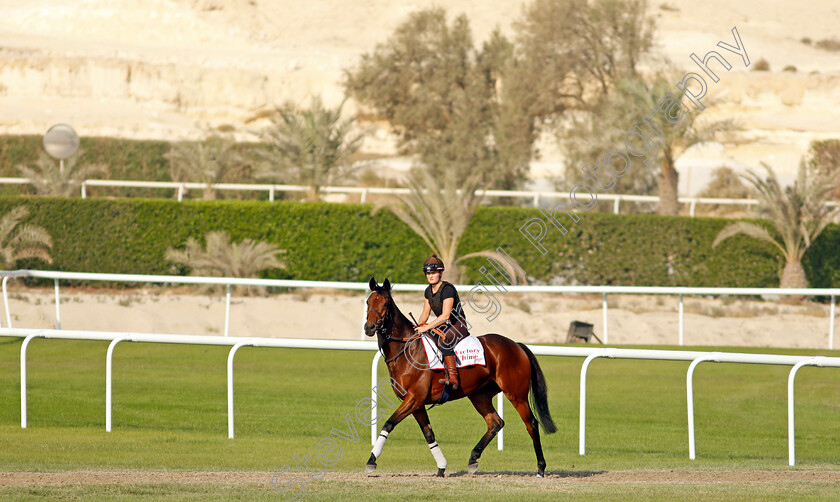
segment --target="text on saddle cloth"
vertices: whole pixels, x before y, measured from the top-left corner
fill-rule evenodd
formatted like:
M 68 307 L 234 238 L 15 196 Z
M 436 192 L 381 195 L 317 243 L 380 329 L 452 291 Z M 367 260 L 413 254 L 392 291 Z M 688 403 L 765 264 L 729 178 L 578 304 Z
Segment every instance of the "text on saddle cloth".
M 486 364 L 483 346 L 479 340 L 473 336 L 466 336 L 454 348 L 458 368 L 477 365 L 485 366 Z M 444 369 L 441 352 L 434 342 L 430 340 L 428 336 L 423 336 L 422 338 L 427 358 L 430 363 L 430 369 Z

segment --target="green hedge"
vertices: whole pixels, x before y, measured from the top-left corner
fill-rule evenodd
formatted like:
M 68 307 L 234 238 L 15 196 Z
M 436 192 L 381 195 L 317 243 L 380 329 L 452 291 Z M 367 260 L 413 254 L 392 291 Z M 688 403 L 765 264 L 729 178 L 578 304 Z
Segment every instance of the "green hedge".
M 172 175 L 169 161 L 163 157 L 170 150 L 170 142 L 155 140 L 137 140 L 103 137 L 81 137 L 80 142 L 81 161 L 85 164 L 103 164 L 108 166 L 108 172 L 96 178 L 117 180 L 172 181 Z M 32 135 L 6 136 L 0 135 L 0 177 L 20 177 L 19 165 L 34 165 L 43 151 L 43 136 Z M 167 196 L 175 192 L 171 189 L 91 187 L 87 191 L 93 196 L 119 196 L 152 197 Z M 26 186 L 0 186 L 0 195 L 28 194 L 32 191 Z M 236 148 L 243 154 L 247 156 L 255 149 L 262 146 L 256 143 L 237 143 Z M 253 183 L 261 181 L 254 179 L 250 169 L 246 169 L 238 183 Z M 220 197 L 239 198 L 245 195 L 241 192 L 221 192 Z M 200 197 L 201 191 L 193 191 L 190 195 Z
M 26 263 L 20 265 L 67 271 L 152 274 L 170 274 L 179 271 L 163 259 L 167 247 L 183 246 L 189 236 L 200 239 L 210 230 L 226 230 L 234 241 L 249 238 L 275 243 L 287 251 L 287 269 L 267 271 L 263 277 L 318 280 L 365 281 L 371 276 L 403 283 L 421 283 L 424 279 L 419 265 L 430 253 L 425 243 L 386 209 L 372 214 L 370 205 L 320 203 L 244 201 L 202 201 L 67 199 L 0 197 L 0 214 L 21 203 L 30 207 L 30 221 L 46 228 L 54 238 L 54 264 Z M 517 231 L 523 223 L 541 214 L 531 208 L 481 207 L 461 243 L 462 254 L 501 246 L 524 267 L 531 283 L 662 286 L 776 287 L 782 262 L 770 245 L 742 236 L 729 239 L 714 251 L 710 246 L 717 232 L 732 220 L 586 213 L 564 239 L 552 226 L 542 243 L 548 251 L 544 256 Z M 840 226 L 831 225 L 806 255 L 805 266 L 813 286 L 840 287 L 840 257 L 836 251 L 840 242 Z M 478 270 L 485 263 L 483 258 L 466 259 L 463 269 L 469 282 L 483 280 Z
M 519 233 L 518 229 L 531 218 L 542 216 L 537 210 L 523 208 L 484 208 L 478 212 L 461 245 L 465 251 L 484 249 L 501 245 L 513 257 L 519 261 L 529 276 L 537 282 L 592 285 L 767 287 L 778 285 L 777 269 L 781 261 L 773 254 L 771 245 L 740 236 L 732 238 L 713 251 L 710 246 L 719 231 L 732 220 L 708 218 L 664 217 L 654 215 L 616 215 L 604 213 L 585 213 L 577 224 L 567 225 L 569 233 L 564 237 L 549 224 L 547 234 L 541 243 L 548 252 L 543 255 Z M 472 270 L 480 267 L 481 259 L 472 259 Z
M 162 156 L 169 150 L 169 143 L 165 141 L 149 140 L 138 140 L 92 137 L 81 137 L 79 150 L 83 152 L 85 163 L 95 164 L 99 163 L 109 165 L 110 179 L 125 179 L 159 181 L 171 181 L 169 162 Z M 17 166 L 21 164 L 34 164 L 43 150 L 43 136 L 27 135 L 25 136 L 0 136 L 0 176 L 9 177 L 16 177 L 20 176 Z
M 275 278 L 351 281 L 366 280 L 372 275 L 406 278 L 406 271 L 424 260 L 427 253 L 423 242 L 389 212 L 382 211 L 371 217 L 370 206 L 346 204 L 246 201 L 186 201 L 181 203 L 165 200 L 141 199 L 108 200 L 104 199 L 0 198 L 0 214 L 22 203 L 30 209 L 30 221 L 45 228 L 54 238 L 53 265 L 40 263 L 31 265 L 56 270 L 113 273 L 169 274 L 178 270 L 164 260 L 165 249 L 172 246 L 182 246 L 190 236 L 202 240 L 205 233 L 214 230 L 226 230 L 234 241 L 250 238 L 275 243 L 285 250 L 286 269 L 269 271 L 264 277 Z M 414 273 L 413 280 L 422 279 L 422 274 Z

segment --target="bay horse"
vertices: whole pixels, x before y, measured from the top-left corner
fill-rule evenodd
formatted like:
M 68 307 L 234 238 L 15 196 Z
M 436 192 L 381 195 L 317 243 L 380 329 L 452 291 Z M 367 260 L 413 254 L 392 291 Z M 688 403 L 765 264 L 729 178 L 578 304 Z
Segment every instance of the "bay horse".
M 505 424 L 493 406 L 492 399 L 501 390 L 519 413 L 532 440 L 537 459 L 538 477 L 544 476 L 546 464 L 540 441 L 539 424 L 548 435 L 557 431 L 549 412 L 545 379 L 535 356 L 525 345 L 498 334 L 487 334 L 477 337 L 484 348 L 486 365 L 459 368 L 461 385 L 457 391 L 451 392 L 450 400 L 467 397 L 486 422 L 487 431 L 472 450 L 468 464 L 468 472 L 473 475 L 478 467 L 478 461 L 484 449 Z M 377 336 L 379 348 L 385 358 L 391 378 L 392 389 L 402 402 L 385 423 L 373 448 L 365 469 L 369 475 L 377 468 L 376 460 L 381 454 L 389 433 L 407 416 L 413 415 L 420 427 L 438 467 L 437 476 L 444 476 L 447 462 L 436 441 L 425 406 L 438 403 L 444 391 L 444 385 L 439 383 L 442 370 L 429 370 L 421 339 L 414 332 L 413 325 L 397 307 L 393 299 L 388 278 L 381 286 L 371 277 L 364 328 L 365 334 L 370 337 Z M 536 417 L 529 403 L 529 390 L 537 413 Z M 410 360 L 425 362 L 425 367 Z

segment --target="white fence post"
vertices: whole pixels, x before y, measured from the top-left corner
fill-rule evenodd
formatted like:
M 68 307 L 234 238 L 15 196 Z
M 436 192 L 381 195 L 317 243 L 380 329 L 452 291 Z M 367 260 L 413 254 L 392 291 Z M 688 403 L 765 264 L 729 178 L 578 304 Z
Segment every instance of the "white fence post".
M 700 362 L 709 361 L 719 362 L 717 353 L 712 353 L 697 358 L 692 361 L 688 369 L 686 378 L 688 423 L 689 447 L 689 459 L 695 460 L 695 442 L 694 419 L 693 384 L 693 376 L 695 369 Z
M 378 364 L 382 356 L 381 351 L 377 350 L 377 351 L 373 358 L 371 368 L 371 398 L 372 402 L 371 411 L 371 446 L 374 446 L 378 435 L 378 395 L 377 389 L 378 381 Z
M 679 293 L 679 304 L 678 308 L 679 316 L 679 334 L 678 338 L 679 346 L 684 346 L 684 306 L 683 295 Z
M 224 336 L 229 336 L 230 316 L 231 292 L 231 285 L 227 283 L 226 288 L 226 296 L 225 313 L 224 332 Z
M 59 279 L 55 279 L 54 282 L 55 299 L 56 309 L 56 329 L 61 330 L 60 307 Z
M 117 337 L 111 341 L 107 350 L 106 359 L 106 432 L 111 432 L 112 428 L 112 378 L 113 356 L 113 351 L 117 344 L 123 341 L 131 341 L 131 338 L 127 337 Z
M 502 392 L 497 394 L 497 413 L 502 420 L 504 416 L 503 408 L 504 410 L 504 396 Z M 497 447 L 498 451 L 502 451 L 504 447 L 504 427 L 497 433 Z
M 32 339 L 38 337 L 42 337 L 45 335 L 39 334 L 29 334 L 24 340 L 21 347 L 20 362 L 21 390 L 21 428 L 27 428 L 27 384 L 26 359 L 28 346 Z
M 600 349 L 600 350 L 587 356 L 582 365 L 580 377 L 580 392 L 579 415 L 579 455 L 585 455 L 586 414 L 586 389 L 587 371 L 590 364 L 594 359 L 601 357 L 612 357 L 612 349 Z
M 810 365 L 822 367 L 822 357 L 815 358 L 800 362 L 793 366 L 789 374 L 788 383 L 788 431 L 789 453 L 789 465 L 794 467 L 795 461 L 794 406 L 794 384 L 796 375 L 800 368 L 807 365 Z
M 2 289 L 4 300 L 6 313 L 7 325 L 8 328 L 12 328 L 10 309 L 8 303 L 7 281 L 11 276 L 5 276 L 2 281 Z
M 608 325 L 608 311 L 607 294 L 605 291 L 602 298 L 602 306 L 603 314 L 602 312 L 603 330 L 603 334 L 604 338 L 603 343 L 608 344 L 609 342 Z
M 834 350 L 834 342 L 835 320 L 835 296 L 831 294 L 831 302 L 829 320 L 829 350 Z
M 233 365 L 235 353 L 243 346 L 253 345 L 253 341 L 247 340 L 234 344 L 229 353 L 227 361 L 227 380 L 228 402 L 228 435 L 229 439 L 234 439 L 234 390 Z

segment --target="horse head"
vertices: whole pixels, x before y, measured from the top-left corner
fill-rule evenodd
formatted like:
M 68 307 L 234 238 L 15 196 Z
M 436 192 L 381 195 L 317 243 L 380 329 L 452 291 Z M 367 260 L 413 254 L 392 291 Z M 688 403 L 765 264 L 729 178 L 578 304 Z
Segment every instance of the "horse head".
M 364 328 L 365 334 L 370 337 L 374 336 L 380 331 L 387 329 L 385 325 L 388 320 L 393 318 L 392 313 L 393 304 L 391 294 L 391 286 L 387 277 L 383 285 L 379 286 L 373 276 L 368 284 L 371 292 L 366 300 L 367 306 Z

